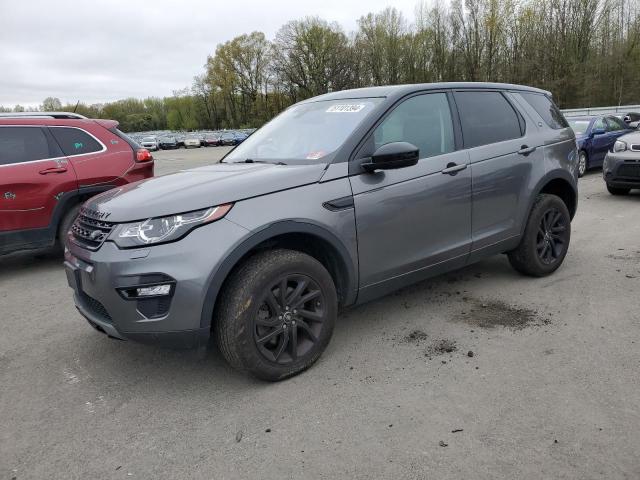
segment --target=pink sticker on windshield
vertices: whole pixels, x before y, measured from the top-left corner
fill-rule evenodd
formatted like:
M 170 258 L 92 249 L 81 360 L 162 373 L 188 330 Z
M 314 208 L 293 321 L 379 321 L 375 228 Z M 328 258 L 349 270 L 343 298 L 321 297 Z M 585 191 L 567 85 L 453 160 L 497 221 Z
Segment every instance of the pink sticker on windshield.
M 317 159 L 321 158 L 326 155 L 326 152 L 322 150 L 318 151 L 311 152 L 307 155 L 306 159 Z

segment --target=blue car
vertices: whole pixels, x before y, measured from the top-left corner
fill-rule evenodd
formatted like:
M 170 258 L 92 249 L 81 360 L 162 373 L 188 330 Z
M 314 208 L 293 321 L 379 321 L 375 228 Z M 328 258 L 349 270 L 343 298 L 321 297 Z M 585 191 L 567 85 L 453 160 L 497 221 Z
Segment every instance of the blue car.
M 581 178 L 588 169 L 602 166 L 606 153 L 611 150 L 612 146 L 620 136 L 633 131 L 625 122 L 618 118 L 613 116 L 585 116 L 581 117 L 570 117 L 566 119 L 575 133 L 579 154 L 578 173 Z

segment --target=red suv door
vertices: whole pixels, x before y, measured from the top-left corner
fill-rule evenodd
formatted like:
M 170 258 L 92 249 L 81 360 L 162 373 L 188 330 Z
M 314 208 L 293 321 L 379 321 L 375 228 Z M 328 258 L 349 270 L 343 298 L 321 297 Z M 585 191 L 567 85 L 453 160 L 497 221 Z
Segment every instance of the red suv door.
M 62 194 L 77 190 L 78 186 L 75 172 L 72 165 L 62 153 L 44 126 L 16 126 L 0 125 L 0 232 L 13 232 L 48 227 L 55 207 Z M 11 243 L 16 243 L 15 237 Z

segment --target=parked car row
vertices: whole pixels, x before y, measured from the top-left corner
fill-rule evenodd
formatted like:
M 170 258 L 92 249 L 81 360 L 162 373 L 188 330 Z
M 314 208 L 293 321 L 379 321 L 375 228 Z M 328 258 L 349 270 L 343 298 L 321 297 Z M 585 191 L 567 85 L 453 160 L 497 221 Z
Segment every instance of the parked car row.
M 575 133 L 578 152 L 578 174 L 580 178 L 591 168 L 603 167 L 603 177 L 609 192 L 614 195 L 628 195 L 632 189 L 640 189 L 640 132 L 637 128 L 640 121 L 640 114 L 631 112 L 627 114 L 569 117 L 567 121 Z
M 151 149 L 232 145 L 243 142 L 248 132 L 194 132 L 182 135 L 163 132 L 139 135 L 142 146 L 118 130 L 116 121 L 88 119 L 71 113 L 0 114 L 0 253 L 65 243 L 65 267 L 77 308 L 95 329 L 116 338 L 195 348 L 215 340 L 228 363 L 266 380 L 278 380 L 299 373 L 315 362 L 329 342 L 338 307 L 364 302 L 424 278 L 473 263 L 494 254 L 506 253 L 514 269 L 530 276 L 548 276 L 561 265 L 569 247 L 571 222 L 577 207 L 577 178 L 589 169 L 603 164 L 603 176 L 610 194 L 623 195 L 640 186 L 640 134 L 623 119 L 609 115 L 565 119 L 546 91 L 514 85 L 464 84 L 410 85 L 337 92 L 293 106 L 215 165 L 208 166 L 196 176 L 182 172 L 153 179 L 134 189 L 126 184 L 154 176 Z M 135 276 L 129 260 L 136 259 Z
M 602 167 L 605 156 L 612 148 L 617 139 L 621 136 L 634 130 L 622 120 L 614 116 L 605 115 L 595 116 L 571 117 L 567 119 L 576 136 L 579 157 L 578 172 L 581 178 L 590 168 Z
M 254 130 L 237 130 L 206 132 L 194 132 L 185 134 L 181 133 L 166 132 L 162 132 L 143 134 L 131 134 L 131 137 L 137 141 L 145 148 L 151 151 L 182 148 L 194 148 L 218 146 L 234 146 L 243 142 Z

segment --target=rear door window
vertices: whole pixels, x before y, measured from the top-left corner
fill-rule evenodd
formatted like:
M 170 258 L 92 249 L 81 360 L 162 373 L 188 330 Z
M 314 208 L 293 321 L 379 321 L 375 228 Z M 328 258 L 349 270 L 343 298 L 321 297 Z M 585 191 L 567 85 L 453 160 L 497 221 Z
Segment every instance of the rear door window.
M 460 116 L 465 149 L 504 141 L 522 137 L 524 130 L 524 121 L 521 116 L 500 92 L 463 91 L 455 93 L 455 98 Z
M 549 127 L 553 129 L 559 129 L 566 128 L 569 126 L 563 115 L 550 98 L 543 94 L 528 92 L 519 92 L 519 94 L 542 118 Z
M 50 158 L 49 146 L 45 135 L 41 127 L 22 127 L 4 126 L 0 128 L 0 165 L 5 165 L 21 163 Z
M 50 127 L 49 129 L 66 156 L 80 155 L 102 151 L 104 147 L 93 137 L 86 132 L 78 128 L 62 127 Z
M 608 128 L 607 126 L 607 131 L 617 131 L 629 129 L 628 128 L 623 122 L 623 121 L 615 117 L 609 117 L 605 120 L 607 120 Z

